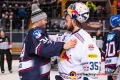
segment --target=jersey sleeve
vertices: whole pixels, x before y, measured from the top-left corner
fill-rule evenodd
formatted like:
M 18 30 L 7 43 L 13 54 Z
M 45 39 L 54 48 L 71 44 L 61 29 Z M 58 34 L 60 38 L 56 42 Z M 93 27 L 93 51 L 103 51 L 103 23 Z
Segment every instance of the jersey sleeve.
M 59 56 L 61 51 L 63 48 L 64 42 L 57 42 L 51 41 L 47 36 L 49 35 L 42 34 L 44 33 L 40 30 L 36 30 L 32 33 L 30 33 L 31 39 L 31 43 L 32 47 L 30 51 L 30 53 L 35 53 L 37 55 L 47 57 L 49 58 L 53 56 Z
M 57 35 L 49 35 L 49 39 L 53 41 L 56 41 Z
M 61 42 L 66 42 L 71 34 L 71 32 L 67 31 L 63 34 L 49 35 L 51 36 L 49 36 L 52 41 Z
M 118 34 L 117 39 L 118 40 L 117 43 L 117 49 L 118 57 L 117 66 L 119 66 L 120 64 L 120 34 Z
M 62 34 L 58 34 L 54 35 L 49 35 L 49 39 L 56 42 L 62 42 L 62 39 L 64 35 Z
M 13 48 L 12 47 L 12 42 L 11 42 L 9 37 L 7 37 L 8 41 L 9 49 Z
M 116 45 L 117 49 L 117 53 L 119 53 L 120 51 L 120 31 L 117 37 L 117 43 L 116 41 L 117 47 Z

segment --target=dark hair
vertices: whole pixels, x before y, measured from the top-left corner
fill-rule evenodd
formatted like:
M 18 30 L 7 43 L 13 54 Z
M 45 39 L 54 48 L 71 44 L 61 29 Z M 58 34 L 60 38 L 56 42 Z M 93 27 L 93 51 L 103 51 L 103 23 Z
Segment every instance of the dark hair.
M 97 28 L 96 31 L 101 30 L 100 28 Z
M 0 30 L 1 33 L 3 31 L 5 34 L 5 30 Z
M 80 28 L 82 28 L 82 24 L 76 19 L 74 19 L 76 23 L 76 25 Z

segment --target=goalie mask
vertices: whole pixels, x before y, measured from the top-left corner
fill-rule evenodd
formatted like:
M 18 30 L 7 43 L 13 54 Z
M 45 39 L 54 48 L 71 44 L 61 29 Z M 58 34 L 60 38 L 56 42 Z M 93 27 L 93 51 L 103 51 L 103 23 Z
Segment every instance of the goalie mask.
M 76 19 L 81 23 L 85 22 L 89 17 L 89 9 L 84 3 L 80 2 L 75 2 L 77 3 L 72 4 L 65 10 L 64 11 L 65 14 L 68 14 L 72 17 L 70 18 L 75 18 Z

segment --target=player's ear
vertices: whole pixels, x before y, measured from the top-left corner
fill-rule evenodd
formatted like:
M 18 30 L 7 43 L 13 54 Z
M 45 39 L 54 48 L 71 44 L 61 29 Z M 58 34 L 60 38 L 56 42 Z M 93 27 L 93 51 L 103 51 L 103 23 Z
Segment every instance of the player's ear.
M 72 19 L 72 22 L 73 26 L 76 26 L 76 20 L 74 19 Z

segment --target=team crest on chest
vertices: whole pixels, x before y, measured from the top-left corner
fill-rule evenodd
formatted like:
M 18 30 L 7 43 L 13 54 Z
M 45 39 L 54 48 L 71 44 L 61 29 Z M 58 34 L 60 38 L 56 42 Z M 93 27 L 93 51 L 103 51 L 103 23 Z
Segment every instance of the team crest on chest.
M 88 47 L 88 48 L 90 51 L 94 50 L 94 48 L 93 44 L 89 44 Z

